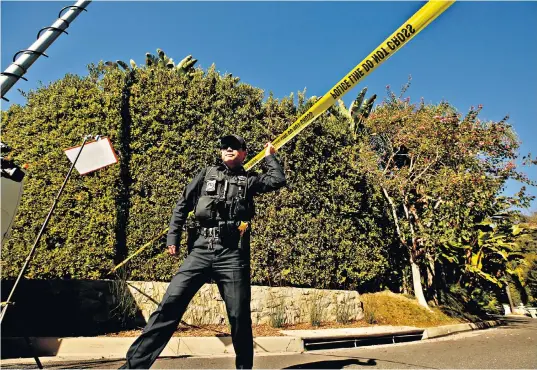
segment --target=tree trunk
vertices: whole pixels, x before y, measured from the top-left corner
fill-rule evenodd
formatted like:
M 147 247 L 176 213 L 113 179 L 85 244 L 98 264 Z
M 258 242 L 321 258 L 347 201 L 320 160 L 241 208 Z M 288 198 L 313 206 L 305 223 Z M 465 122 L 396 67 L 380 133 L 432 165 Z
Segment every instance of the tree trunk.
M 439 303 L 437 294 L 435 262 L 433 258 L 430 253 L 427 253 L 427 264 L 428 262 L 427 271 L 427 280 L 428 284 L 427 288 L 428 296 L 433 299 L 436 305 L 440 304 Z
M 446 279 L 446 274 L 443 265 L 437 262 L 436 263 L 436 271 L 435 288 L 439 305 L 445 303 L 446 303 L 444 299 L 444 290 L 448 290 L 448 287 Z
M 411 233 L 412 245 L 409 249 L 411 269 L 412 269 L 412 276 L 414 292 L 416 298 L 419 304 L 425 308 L 431 310 L 427 303 L 425 298 L 421 281 L 421 273 L 420 268 L 416 262 L 416 257 L 418 249 L 418 243 L 414 229 L 413 221 L 410 216 L 406 202 L 406 196 L 404 202 L 402 203 L 406 218 L 407 218 L 409 227 Z
M 425 308 L 431 310 L 426 301 L 423 291 L 421 280 L 421 274 L 419 266 L 415 263 L 415 252 L 417 249 L 417 243 L 412 222 L 409 216 L 408 208 L 404 202 L 403 203 L 405 214 L 408 220 L 411 233 L 412 242 L 412 246 L 409 248 L 399 226 L 399 221 L 397 215 L 395 204 L 384 187 L 381 187 L 385 196 L 391 207 L 397 234 L 400 240 L 401 244 L 407 247 L 409 252 L 412 275 L 414 294 L 417 299 L 419 304 Z
M 412 278 L 413 282 L 414 294 L 419 304 L 425 308 L 431 310 L 427 303 L 423 291 L 421 280 L 421 274 L 420 269 L 415 260 L 412 252 L 411 251 L 410 262 L 412 273 Z
M 510 283 L 506 282 L 506 292 L 508 299 L 511 311 L 512 312 L 514 312 L 514 308 L 515 308 L 512 298 L 510 290 L 509 284 Z
M 402 290 L 403 294 L 409 294 L 409 287 L 408 278 L 406 273 L 403 269 L 403 274 L 402 276 L 403 280 L 402 285 Z

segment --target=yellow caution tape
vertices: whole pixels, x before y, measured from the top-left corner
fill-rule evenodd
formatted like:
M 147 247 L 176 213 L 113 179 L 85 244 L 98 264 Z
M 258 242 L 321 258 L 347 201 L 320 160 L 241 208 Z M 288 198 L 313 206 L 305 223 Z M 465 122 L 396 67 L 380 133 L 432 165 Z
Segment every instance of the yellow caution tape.
M 164 230 L 158 235 L 150 241 L 137 250 L 136 252 L 131 255 L 119 264 L 113 268 L 111 272 L 115 272 L 118 268 L 122 266 L 131 259 L 140 253 L 155 241 L 164 235 L 169 229 L 170 228 L 167 228 Z
M 361 62 L 357 65 L 327 93 L 322 98 L 300 117 L 272 142 L 275 148 L 278 149 L 288 142 L 306 127 L 344 95 L 421 31 L 430 23 L 454 3 L 454 1 L 431 0 L 420 9 Z M 265 151 L 262 150 L 244 166 L 246 170 L 250 169 L 263 159 Z
M 393 33 L 359 64 L 355 66 L 352 70 L 315 104 L 292 124 L 272 142 L 275 148 L 279 149 L 293 138 L 344 95 L 415 36 L 456 1 L 430 0 L 398 29 Z M 168 231 L 169 228 L 162 232 L 156 237 L 114 268 L 112 271 L 115 271 L 133 257 L 140 253 L 144 249 L 161 236 Z M 265 151 L 263 150 L 243 166 L 248 170 L 264 159 Z M 241 234 L 243 232 L 244 226 L 241 227 Z

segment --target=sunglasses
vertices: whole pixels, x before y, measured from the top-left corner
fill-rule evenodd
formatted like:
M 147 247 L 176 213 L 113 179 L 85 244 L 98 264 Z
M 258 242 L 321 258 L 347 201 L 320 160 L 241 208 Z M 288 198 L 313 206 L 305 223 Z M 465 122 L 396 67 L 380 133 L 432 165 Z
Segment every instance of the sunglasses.
M 228 150 L 226 149 L 231 148 L 233 150 L 241 150 L 242 148 L 243 147 L 239 144 L 234 144 L 235 143 L 231 144 L 225 145 L 220 145 L 220 149 L 223 150 Z

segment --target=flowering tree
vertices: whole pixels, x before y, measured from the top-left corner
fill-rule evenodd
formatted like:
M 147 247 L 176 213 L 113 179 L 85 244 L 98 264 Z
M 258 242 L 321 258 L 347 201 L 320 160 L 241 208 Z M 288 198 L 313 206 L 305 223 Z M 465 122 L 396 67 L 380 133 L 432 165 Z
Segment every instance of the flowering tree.
M 435 105 L 411 104 L 409 98 L 402 100 L 390 91 L 388 86 L 388 98 L 376 108 L 365 123 L 362 140 L 358 142 L 358 150 L 354 160 L 357 169 L 364 171 L 375 184 L 380 187 L 389 206 L 394 228 L 400 243 L 408 252 L 408 263 L 411 269 L 414 293 L 421 306 L 428 307 L 422 285 L 422 269 L 428 272 L 428 283 L 431 287 L 435 274 L 435 262 L 445 260 L 453 261 L 463 248 L 467 260 L 471 264 L 473 253 L 474 225 L 501 210 L 497 197 L 508 179 L 514 179 L 530 184 L 530 180 L 517 170 L 515 163 L 519 143 L 506 118 L 498 122 L 482 121 L 477 118 L 481 107 L 471 109 L 464 117 L 446 102 Z M 522 192 L 518 198 L 527 202 Z

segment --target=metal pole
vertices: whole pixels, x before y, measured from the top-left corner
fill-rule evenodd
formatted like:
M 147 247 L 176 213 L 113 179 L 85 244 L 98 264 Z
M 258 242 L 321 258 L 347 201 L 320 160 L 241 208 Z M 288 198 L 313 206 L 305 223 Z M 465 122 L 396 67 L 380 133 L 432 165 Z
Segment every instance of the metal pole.
M 1 86 L 1 98 L 7 100 L 3 97 L 10 89 L 27 71 L 32 64 L 42 55 L 46 55 L 44 53 L 47 49 L 59 36 L 62 32 L 66 33 L 65 29 L 69 27 L 70 23 L 88 6 L 91 1 L 77 1 L 74 6 L 69 6 L 63 9 L 70 9 L 64 14 L 51 26 L 43 29 L 39 31 L 37 40 L 26 50 L 22 50 L 15 55 L 13 62 L 0 76 Z M 40 36 L 41 31 L 45 29 L 47 30 Z M 15 60 L 15 57 L 20 53 L 22 54 Z
M 76 163 L 87 140 L 93 136 L 89 135 L 83 138 L 84 139 L 81 147 L 67 174 L 65 179 L 62 185 L 44 222 L 39 233 L 29 254 L 27 257 L 25 262 L 8 297 L 7 301 L 3 302 L 5 306 L 0 315 L 0 323 L 2 322 L 5 316 L 7 310 L 10 304 L 12 304 L 11 301 L 17 286 L 27 268 L 30 261 L 43 234 L 45 229 L 56 206 L 58 200 L 62 193 Z
M 29 348 L 32 353 L 32 355 L 39 369 L 43 369 L 43 367 L 40 361 L 38 356 L 34 352 L 32 344 L 30 340 L 26 335 L 24 338 L 28 348 Z

